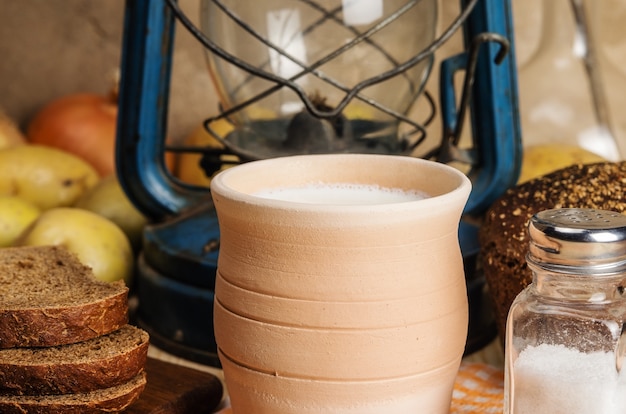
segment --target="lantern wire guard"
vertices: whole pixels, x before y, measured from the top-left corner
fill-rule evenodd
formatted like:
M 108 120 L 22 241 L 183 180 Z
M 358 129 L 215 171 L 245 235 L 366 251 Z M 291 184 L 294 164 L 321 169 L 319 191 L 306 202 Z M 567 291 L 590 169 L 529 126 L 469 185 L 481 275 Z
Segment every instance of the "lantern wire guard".
M 465 22 L 478 1 L 471 0 L 445 31 L 434 41 L 423 50 L 405 62 L 394 62 L 392 57 L 385 53 L 385 47 L 370 38 L 377 32 L 393 23 L 420 0 L 407 1 L 402 7 L 366 32 L 360 33 L 352 27 L 345 27 L 356 34 L 354 38 L 332 53 L 307 66 L 257 32 L 231 11 L 220 0 L 210 0 L 240 27 L 269 48 L 298 65 L 301 71 L 287 79 L 252 65 L 225 50 L 212 40 L 186 16 L 175 0 L 166 0 L 178 20 L 206 49 L 248 73 L 252 77 L 258 77 L 273 82 L 273 86 L 205 121 L 204 126 L 210 134 L 224 145 L 224 149 L 172 146 L 166 148 L 175 152 L 198 152 L 205 155 L 203 165 L 208 176 L 218 171 L 223 163 L 222 155 L 237 155 L 243 162 L 262 158 L 264 154 L 238 146 L 212 129 L 211 123 L 222 118 L 228 119 L 242 109 L 283 88 L 288 88 L 296 93 L 310 114 L 321 119 L 337 119 L 353 99 L 360 100 L 408 125 L 409 129 L 402 132 L 399 138 L 400 154 L 411 155 L 427 138 L 426 128 L 435 118 L 436 111 L 434 97 L 426 90 L 423 95 L 430 109 L 429 113 L 421 123 L 362 94 L 364 89 L 404 74 L 410 69 L 426 61 L 432 61 L 434 54 Z M 482 43 L 491 42 L 500 45 L 494 62 L 499 65 L 509 52 L 510 44 L 506 37 L 496 33 L 481 33 L 473 38 L 469 46 L 469 57 L 464 64 L 466 73 L 455 127 L 445 131 L 445 136 L 437 147 L 421 152 L 420 157 L 448 163 L 457 162 L 473 168 L 479 164 L 480 142 L 473 142 L 470 150 L 459 148 L 463 126 L 475 73 L 479 49 Z M 392 69 L 373 77 L 361 81 L 350 89 L 317 68 L 360 42 L 366 42 L 396 66 Z M 295 81 L 307 74 L 312 74 L 346 94 L 335 107 L 321 106 L 314 101 L 314 97 Z M 331 19 L 338 24 L 346 25 L 336 16 L 337 10 L 327 10 L 314 1 L 300 0 L 312 7 L 322 10 L 323 19 Z M 408 78 L 406 87 L 417 90 L 421 87 Z M 272 148 L 274 155 L 285 155 L 277 148 Z M 304 28 L 304 34 L 312 28 Z M 232 157 L 225 161 L 232 163 Z M 357 148 L 362 151 L 367 149 Z
M 478 215 L 517 180 L 521 162 L 521 135 L 518 116 L 516 65 L 513 44 L 511 0 L 461 0 L 459 13 L 434 41 L 410 58 L 397 63 L 372 36 L 398 19 L 408 10 L 427 0 L 409 0 L 382 21 L 362 32 L 349 25 L 343 28 L 353 34 L 352 40 L 307 65 L 257 31 L 225 6 L 226 0 L 206 0 L 214 7 L 223 11 L 234 24 L 276 54 L 297 66 L 298 71 L 287 77 L 281 77 L 259 65 L 253 65 L 226 51 L 190 20 L 175 0 L 126 0 L 116 155 L 118 178 L 128 197 L 152 222 L 145 230 L 143 251 L 139 258 L 138 283 L 140 310 L 139 315 L 158 344 L 174 353 L 212 365 L 218 365 L 210 318 L 214 278 L 219 248 L 219 232 L 208 189 L 187 185 L 174 178 L 164 165 L 164 151 L 202 153 L 201 165 L 208 176 L 220 169 L 223 163 L 245 162 L 270 156 L 312 151 L 283 145 L 285 139 L 255 147 L 256 140 L 239 139 L 238 134 L 245 137 L 246 127 L 239 122 L 241 113 L 274 93 L 285 90 L 297 95 L 307 116 L 330 123 L 334 128 L 345 119 L 342 112 L 353 102 L 360 102 L 395 120 L 399 126 L 392 149 L 375 134 L 359 137 L 352 148 L 328 147 L 326 152 L 382 152 L 416 156 L 460 166 L 472 180 L 473 190 L 465 210 L 467 217 Z M 246 73 L 246 79 L 261 78 L 269 85 L 254 95 L 223 107 L 218 115 L 204 120 L 205 129 L 222 144 L 224 148 L 165 145 L 174 31 L 177 22 L 192 34 L 212 55 Z M 324 64 L 360 43 L 366 43 L 393 64 L 392 68 L 349 86 L 322 69 Z M 438 118 L 434 96 L 406 76 L 417 65 L 431 66 L 435 54 L 459 29 L 464 31 L 465 51 L 442 60 L 440 68 L 439 105 L 442 128 L 441 137 L 428 137 L 427 126 Z M 367 93 L 367 89 L 398 77 L 406 77 L 415 98 L 422 99 L 428 109 L 419 121 L 374 99 Z M 476 267 L 477 244 L 476 227 L 462 222 L 460 237 L 468 273 L 473 273 Z M 331 105 L 297 83 L 304 76 L 312 76 L 344 95 Z M 293 0 L 320 11 L 322 20 L 342 24 L 335 10 L 323 9 L 321 1 Z M 229 120 L 235 128 L 234 133 L 221 137 L 210 125 L 219 118 Z M 460 144 L 466 118 L 470 121 L 472 130 L 469 146 Z M 459 98 L 453 80 L 459 71 L 464 74 Z M 484 307 L 482 302 L 473 304 L 470 297 L 470 315 L 472 306 Z M 467 349 L 481 345 L 470 341 Z M 468 291 L 475 281 L 468 279 Z

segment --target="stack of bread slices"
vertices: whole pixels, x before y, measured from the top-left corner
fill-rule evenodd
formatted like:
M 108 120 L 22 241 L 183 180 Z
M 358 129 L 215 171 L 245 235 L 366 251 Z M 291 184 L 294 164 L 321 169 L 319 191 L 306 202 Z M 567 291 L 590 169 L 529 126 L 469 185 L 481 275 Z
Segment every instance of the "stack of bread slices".
M 38 413 L 55 414 L 121 412 L 138 399 L 146 384 L 145 366 L 149 341 L 148 333 L 128 323 L 128 289 L 123 282 L 109 283 L 96 280 L 90 268 L 81 264 L 75 256 L 62 247 L 45 246 L 41 247 L 17 247 L 0 249 L 0 413 Z

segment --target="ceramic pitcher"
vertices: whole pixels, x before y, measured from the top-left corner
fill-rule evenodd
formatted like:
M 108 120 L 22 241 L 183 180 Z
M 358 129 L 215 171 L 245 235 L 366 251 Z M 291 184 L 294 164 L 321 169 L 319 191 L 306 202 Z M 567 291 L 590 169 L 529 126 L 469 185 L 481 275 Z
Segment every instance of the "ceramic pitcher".
M 220 240 L 214 316 L 215 335 L 234 414 L 299 414 L 448 413 L 456 374 L 463 354 L 467 334 L 468 312 L 464 272 L 458 238 L 458 224 L 471 188 L 470 180 L 458 170 L 439 163 L 406 156 L 346 154 L 326 154 L 285 157 L 251 162 L 224 171 L 211 181 L 211 191 L 219 220 Z M 362 198 L 350 192 L 358 190 L 385 194 Z

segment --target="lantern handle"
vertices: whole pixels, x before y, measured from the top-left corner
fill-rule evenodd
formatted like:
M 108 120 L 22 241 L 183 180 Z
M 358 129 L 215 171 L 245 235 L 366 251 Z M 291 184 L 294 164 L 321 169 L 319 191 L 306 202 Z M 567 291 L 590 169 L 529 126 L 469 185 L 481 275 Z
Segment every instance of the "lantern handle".
M 168 216 L 172 216 L 199 204 L 212 202 L 207 188 L 187 185 L 175 179 L 165 165 L 164 154 L 167 126 L 168 107 L 175 19 L 164 0 L 126 0 L 121 64 L 121 73 L 116 145 L 116 171 L 121 185 L 131 202 L 151 221 L 160 221 Z
M 468 174 L 472 181 L 473 189 L 464 212 L 469 215 L 480 215 L 507 189 L 515 184 L 518 178 L 521 165 L 521 131 L 518 107 L 518 96 L 512 22 L 511 1 L 485 0 L 471 13 L 465 28 L 466 51 L 444 60 L 441 65 L 440 82 L 440 100 L 442 112 L 443 134 L 441 145 L 431 153 L 438 161 L 446 163 L 457 161 L 472 167 Z M 472 122 L 472 146 L 468 148 L 459 148 L 467 108 Z M 457 110 L 454 74 L 462 69 L 466 71 L 459 108 Z

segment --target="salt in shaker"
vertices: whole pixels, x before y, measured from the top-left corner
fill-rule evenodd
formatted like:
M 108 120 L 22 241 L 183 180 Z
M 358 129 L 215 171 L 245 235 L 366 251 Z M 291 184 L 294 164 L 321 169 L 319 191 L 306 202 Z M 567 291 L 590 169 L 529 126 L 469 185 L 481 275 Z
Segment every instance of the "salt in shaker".
M 532 217 L 529 226 L 530 242 L 527 263 L 533 273 L 533 282 L 517 296 L 511 307 L 507 322 L 505 361 L 505 414 L 534 414 L 538 413 L 565 414 L 626 413 L 626 376 L 623 359 L 626 348 L 625 322 L 626 318 L 626 217 L 618 213 L 593 209 L 555 209 L 541 212 Z

